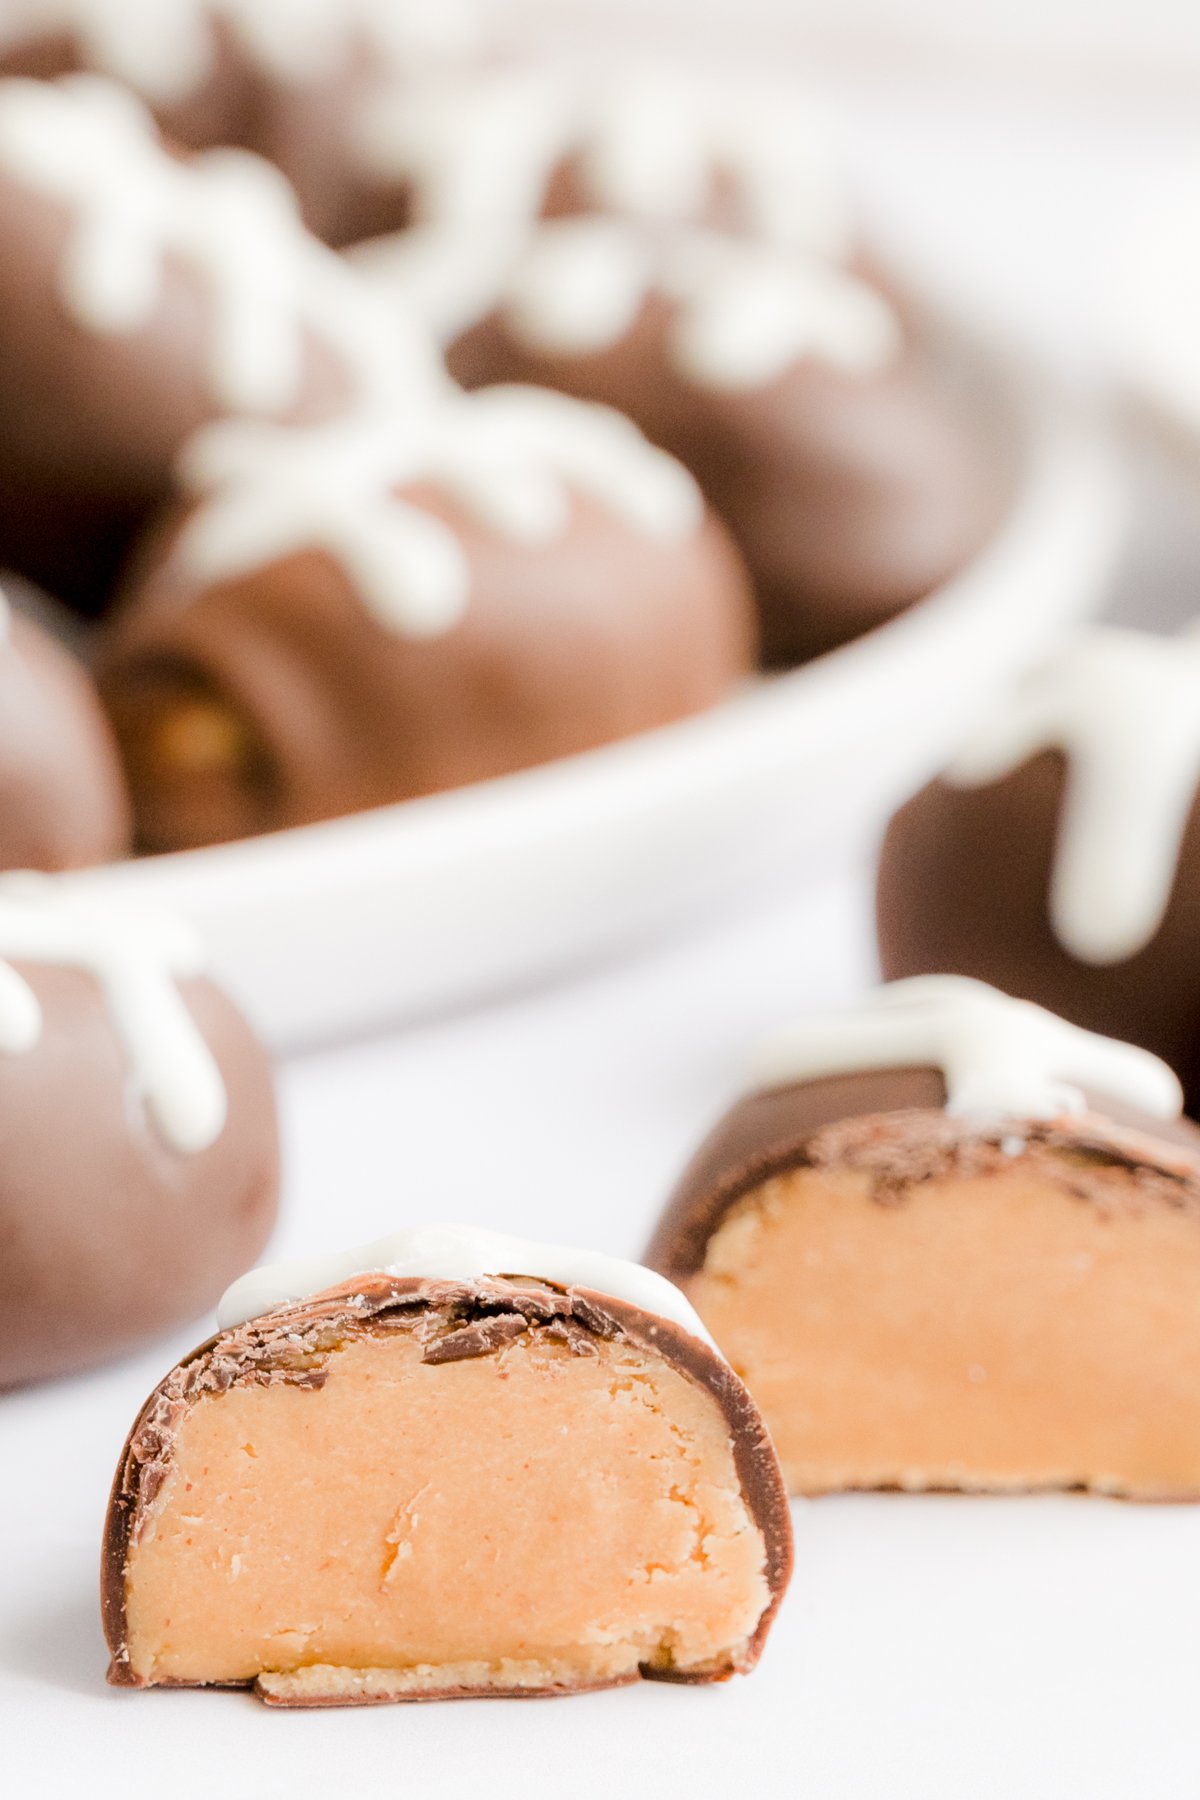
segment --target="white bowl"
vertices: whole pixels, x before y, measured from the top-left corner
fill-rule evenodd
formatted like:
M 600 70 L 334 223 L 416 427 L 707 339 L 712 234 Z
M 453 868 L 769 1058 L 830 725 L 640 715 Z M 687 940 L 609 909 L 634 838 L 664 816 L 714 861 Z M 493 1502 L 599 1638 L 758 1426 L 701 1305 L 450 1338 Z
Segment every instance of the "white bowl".
M 1191 158 L 1160 186 L 1130 230 L 1120 277 L 1111 296 L 1108 311 L 1110 354 L 1128 414 L 1179 466 L 1193 483 L 1200 478 L 1200 159 Z
M 939 766 L 980 704 L 1042 651 L 1060 629 L 1099 606 L 1122 533 L 1123 487 L 1111 449 L 1093 424 L 1043 384 L 987 360 L 980 364 L 1013 449 L 1015 478 L 1010 512 L 991 542 L 955 579 L 892 623 L 804 668 L 760 682 L 707 715 L 525 773 L 339 820 L 211 849 L 145 859 L 59 879 L 103 895 L 171 905 L 193 918 L 209 938 L 214 968 L 276 1048 L 328 1039 L 474 999 L 676 926 L 684 915 L 733 903 L 769 882 L 811 880 L 866 852 L 893 808 Z

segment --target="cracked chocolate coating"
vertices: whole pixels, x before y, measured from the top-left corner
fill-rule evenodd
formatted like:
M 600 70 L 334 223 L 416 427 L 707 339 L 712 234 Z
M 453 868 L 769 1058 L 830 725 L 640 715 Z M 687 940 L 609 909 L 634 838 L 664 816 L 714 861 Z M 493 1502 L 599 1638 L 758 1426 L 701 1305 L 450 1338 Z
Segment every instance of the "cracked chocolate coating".
M 643 1261 L 681 1285 L 702 1268 L 708 1242 L 736 1202 L 775 1176 L 800 1167 L 856 1167 L 870 1172 L 876 1201 L 895 1204 L 909 1184 L 949 1174 L 979 1175 L 1011 1167 L 1014 1147 L 1026 1163 L 1036 1160 L 1049 1178 L 1101 1207 L 1115 1202 L 1111 1171 L 1133 1174 L 1139 1199 L 1193 1208 L 1200 1220 L 1200 1131 L 1186 1120 L 1161 1121 L 1090 1095 L 1087 1114 L 1050 1121 L 1001 1120 L 984 1124 L 945 1113 L 946 1088 L 939 1070 L 912 1068 L 833 1076 L 747 1095 L 732 1107 L 696 1152 L 663 1211 Z

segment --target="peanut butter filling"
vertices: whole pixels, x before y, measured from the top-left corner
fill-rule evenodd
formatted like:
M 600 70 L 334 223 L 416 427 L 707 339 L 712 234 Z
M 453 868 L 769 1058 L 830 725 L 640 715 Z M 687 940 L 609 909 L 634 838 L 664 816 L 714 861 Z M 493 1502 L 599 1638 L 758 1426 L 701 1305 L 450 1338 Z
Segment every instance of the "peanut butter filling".
M 1059 1181 L 1017 1159 L 1007 1172 L 918 1180 L 881 1200 L 868 1170 L 802 1168 L 776 1176 L 740 1200 L 711 1235 L 701 1270 L 685 1284 L 693 1303 L 762 1408 L 793 1492 L 882 1487 L 1000 1490 L 1075 1487 L 1144 1498 L 1200 1495 L 1200 1222 L 1192 1209 L 1139 1189 L 1135 1172 L 1086 1170 L 1090 1193 L 1072 1192 L 1073 1162 L 1063 1154 Z
M 536 1331 L 464 1360 L 431 1362 L 409 1333 L 364 1330 L 347 1335 L 325 1356 L 322 1386 L 247 1381 L 199 1398 L 179 1421 L 166 1479 L 140 1524 L 125 1567 L 128 1666 L 145 1682 L 240 1683 L 256 1681 L 264 1698 L 288 1701 L 382 1698 L 460 1690 L 535 1691 L 636 1677 L 642 1666 L 682 1672 L 734 1665 L 769 1603 L 764 1539 L 742 1496 L 726 1419 L 711 1392 L 626 1340 L 598 1342 L 587 1356 Z

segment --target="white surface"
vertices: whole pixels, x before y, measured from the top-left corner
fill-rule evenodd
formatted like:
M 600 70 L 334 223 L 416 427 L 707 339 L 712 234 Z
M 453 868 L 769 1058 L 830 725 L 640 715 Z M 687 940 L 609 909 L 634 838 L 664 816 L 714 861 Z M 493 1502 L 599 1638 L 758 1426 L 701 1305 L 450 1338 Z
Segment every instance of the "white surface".
M 757 1673 L 707 1691 L 653 1685 L 559 1702 L 496 1702 L 274 1715 L 243 1694 L 108 1691 L 96 1601 L 98 1535 L 108 1484 L 125 1431 L 145 1393 L 201 1326 L 102 1374 L 5 1399 L 0 1414 L 5 1472 L 0 1501 L 0 1714 L 5 1794 L 126 1800 L 143 1780 L 174 1800 L 281 1800 L 339 1792 L 527 1796 L 563 1779 L 572 1795 L 857 1800 L 1195 1800 L 1200 1771 L 1196 1620 L 1200 1613 L 1200 1510 L 1078 1500 L 832 1499 L 798 1505 L 796 1581 Z M 505 1229 L 636 1254 L 676 1166 L 736 1083 L 747 1045 L 782 1015 L 843 1000 L 870 975 L 862 884 L 829 890 L 803 912 L 786 904 L 648 960 L 408 1035 L 291 1063 L 283 1079 L 290 1212 L 273 1254 L 350 1241 L 425 1216 L 473 1215 Z
M 203 930 L 216 971 L 274 1045 L 310 1043 L 475 998 L 665 929 L 683 911 L 701 913 L 785 874 L 811 879 L 866 852 L 894 807 L 943 763 L 977 709 L 1045 649 L 1057 632 L 1100 604 L 1120 545 L 1124 496 L 1111 451 L 1089 417 L 1054 392 L 985 360 L 1018 467 L 1013 505 L 992 539 L 952 581 L 890 623 L 804 668 L 760 683 L 702 716 L 538 769 L 369 813 L 212 849 L 132 862 L 56 879 L 85 893 L 176 907 Z

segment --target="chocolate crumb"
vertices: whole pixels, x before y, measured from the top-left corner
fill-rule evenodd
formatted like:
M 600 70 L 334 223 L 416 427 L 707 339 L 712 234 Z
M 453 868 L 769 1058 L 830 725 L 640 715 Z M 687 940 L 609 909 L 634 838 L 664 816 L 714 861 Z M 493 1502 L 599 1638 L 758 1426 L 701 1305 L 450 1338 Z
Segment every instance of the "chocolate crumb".
M 485 1319 L 436 1339 L 424 1350 L 422 1363 L 434 1365 L 469 1359 L 490 1354 L 528 1330 L 528 1321 L 514 1312 Z

